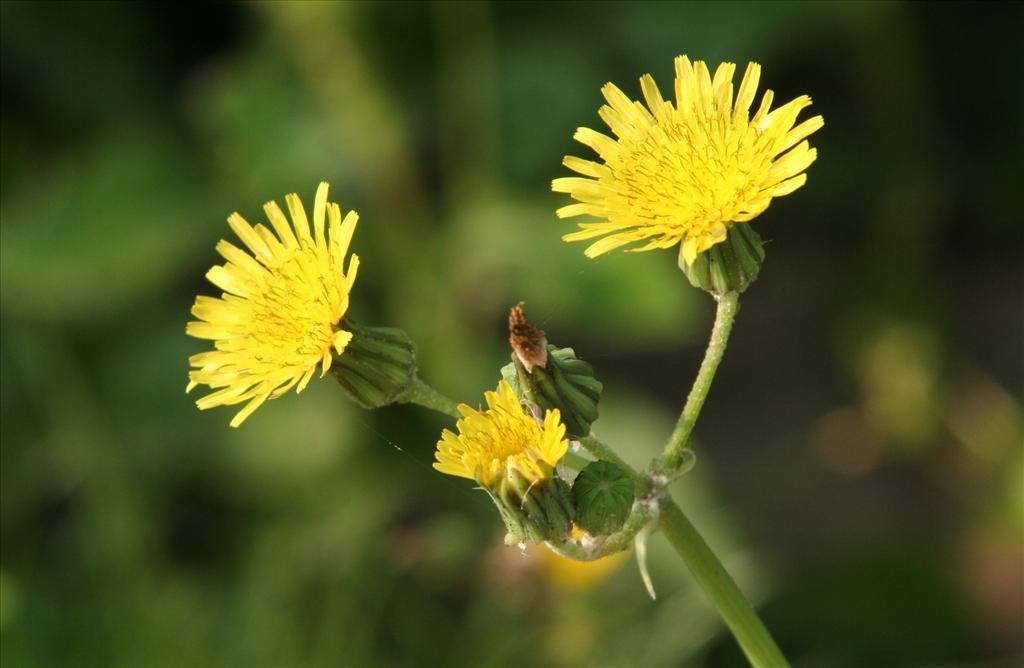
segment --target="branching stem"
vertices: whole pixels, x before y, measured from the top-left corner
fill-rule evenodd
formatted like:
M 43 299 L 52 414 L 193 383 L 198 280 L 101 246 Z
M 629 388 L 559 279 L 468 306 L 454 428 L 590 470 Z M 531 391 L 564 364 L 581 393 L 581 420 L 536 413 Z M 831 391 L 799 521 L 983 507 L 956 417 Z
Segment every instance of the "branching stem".
M 637 500 L 623 528 L 614 534 L 600 539 L 549 541 L 548 546 L 563 557 L 583 561 L 591 561 L 628 548 L 639 531 L 652 526 L 660 528 L 682 559 L 696 582 L 715 606 L 751 664 L 756 668 L 786 668 L 788 663 L 752 607 L 717 557 L 679 507 L 664 491 L 664 482 L 678 475 L 680 464 L 686 461 L 687 443 L 725 349 L 738 306 L 738 294 L 730 293 L 720 298 L 708 349 L 684 408 L 663 456 L 646 475 L 641 473 L 627 463 L 610 447 L 592 435 L 580 440 L 581 445 L 596 457 L 616 464 L 633 479 L 637 487 Z M 458 403 L 418 380 L 406 396 L 406 400 L 459 419 Z

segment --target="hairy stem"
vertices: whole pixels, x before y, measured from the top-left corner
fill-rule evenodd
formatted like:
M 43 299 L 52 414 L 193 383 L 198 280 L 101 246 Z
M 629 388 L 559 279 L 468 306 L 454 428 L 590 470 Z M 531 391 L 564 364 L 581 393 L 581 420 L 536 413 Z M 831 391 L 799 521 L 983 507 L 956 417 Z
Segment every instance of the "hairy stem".
M 416 378 L 413 384 L 406 392 L 402 399 L 403 403 L 413 403 L 457 419 L 462 417 L 458 410 L 458 402 L 444 395 L 418 378 Z
M 676 476 L 685 452 L 688 447 L 691 434 L 711 386 L 713 380 L 726 348 L 729 336 L 738 308 L 738 292 L 729 292 L 719 297 L 714 323 L 706 352 L 691 390 L 675 427 L 664 450 L 660 463 L 655 468 L 655 472 L 670 479 Z

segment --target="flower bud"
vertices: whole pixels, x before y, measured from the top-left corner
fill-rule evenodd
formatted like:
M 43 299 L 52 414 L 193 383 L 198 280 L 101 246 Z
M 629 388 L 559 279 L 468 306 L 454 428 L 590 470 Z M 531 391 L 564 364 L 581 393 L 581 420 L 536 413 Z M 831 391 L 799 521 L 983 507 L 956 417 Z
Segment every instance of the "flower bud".
M 344 329 L 352 332 L 353 336 L 343 353 L 334 360 L 331 370 L 349 397 L 363 408 L 370 409 L 377 408 L 401 401 L 403 396 L 416 380 L 416 346 L 404 331 L 396 328 L 368 327 L 356 325 L 346 320 L 343 324 Z
M 632 507 L 635 493 L 632 479 L 620 468 L 614 464 L 606 461 L 595 461 L 587 465 L 577 476 L 572 488 L 572 492 L 576 508 L 576 524 L 592 535 L 608 535 L 621 529 L 627 518 Z
M 603 386 L 594 376 L 593 366 L 577 357 L 572 348 L 557 348 L 547 342 L 544 332 L 527 323 L 521 302 L 510 313 L 510 343 L 513 349 L 512 363 L 502 369 L 502 375 L 513 387 L 519 396 L 527 399 L 542 410 L 557 408 L 570 438 L 579 439 L 589 435 L 591 425 L 598 417 L 598 403 Z
M 679 258 L 679 265 L 693 286 L 717 296 L 730 292 L 742 293 L 756 278 L 765 255 L 761 238 L 749 224 L 741 223 L 733 226 L 729 229 L 725 240 L 698 254 L 691 265 L 687 265 L 681 251 Z

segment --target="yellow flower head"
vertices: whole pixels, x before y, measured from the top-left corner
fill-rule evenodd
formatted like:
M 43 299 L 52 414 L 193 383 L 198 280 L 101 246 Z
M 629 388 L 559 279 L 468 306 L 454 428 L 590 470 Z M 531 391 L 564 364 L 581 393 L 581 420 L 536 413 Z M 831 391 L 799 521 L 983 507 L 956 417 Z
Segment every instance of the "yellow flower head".
M 608 82 L 601 91 L 608 103 L 598 112 L 618 139 L 581 127 L 573 138 L 597 152 L 603 163 L 567 156 L 562 164 L 583 176 L 559 178 L 553 181 L 552 190 L 569 194 L 578 202 L 558 209 L 560 219 L 585 214 L 604 220 L 578 224 L 582 230 L 562 237 L 569 242 L 602 237 L 584 251 L 592 258 L 624 245 L 646 240 L 647 244 L 630 250 L 644 251 L 682 244 L 682 254 L 688 266 L 702 252 L 725 239 L 730 226 L 752 220 L 768 207 L 773 197 L 789 194 L 806 182 L 805 170 L 817 157 L 805 138 L 824 125 L 820 115 L 793 126 L 800 111 L 812 102 L 805 94 L 770 112 L 774 92 L 767 89 L 755 114 L 748 114 L 760 79 L 760 64 L 749 63 L 734 101 L 733 88 L 734 63 L 721 63 L 712 78 L 706 63 L 681 56 L 675 59 L 675 103 L 664 100 L 649 73 L 639 79 L 647 106 L 629 99 L 619 88 Z
M 482 412 L 464 404 L 458 407 L 464 417 L 457 421 L 458 435 L 446 429 L 437 444 L 435 468 L 443 473 L 473 479 L 491 491 L 509 469 L 515 469 L 532 483 L 551 477 L 555 466 L 567 452 L 568 442 L 558 409 L 547 410 L 542 424 L 526 412 L 508 382 L 502 380 L 496 390 L 484 393 L 488 408 Z
M 237 427 L 268 398 L 277 398 L 297 384 L 297 393 L 304 389 L 318 366 L 323 377 L 330 367 L 333 354 L 342 354 L 353 335 L 338 326 L 346 310 L 360 260 L 352 254 L 346 272 L 342 266 L 359 216 L 353 210 L 343 218 L 339 204 L 327 201 L 329 184 L 320 183 L 314 200 L 312 232 L 300 198 L 295 194 L 286 195 L 291 224 L 275 201 L 263 207 L 274 231 L 261 224 L 250 226 L 237 212 L 228 217 L 229 226 L 248 248 L 248 252 L 222 239 L 216 249 L 228 262 L 212 267 L 205 276 L 224 292 L 220 298 L 198 296 L 191 311 L 198 320 L 187 323 L 186 333 L 191 336 L 214 341 L 214 350 L 191 356 L 188 391 L 203 383 L 215 391 L 197 400 L 199 409 L 249 402 L 231 421 L 231 427 Z

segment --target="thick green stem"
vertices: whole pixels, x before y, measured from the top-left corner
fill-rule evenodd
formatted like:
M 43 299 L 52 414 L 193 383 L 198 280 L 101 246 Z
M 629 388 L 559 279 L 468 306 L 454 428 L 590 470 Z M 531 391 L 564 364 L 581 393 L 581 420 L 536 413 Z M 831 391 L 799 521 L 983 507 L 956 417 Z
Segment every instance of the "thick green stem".
M 413 403 L 458 419 L 462 417 L 458 410 L 458 402 L 444 395 L 416 377 L 413 384 L 406 392 L 402 399 L 403 403 Z
M 706 352 L 691 390 L 675 427 L 664 450 L 661 461 L 656 467 L 656 473 L 672 478 L 677 475 L 680 463 L 688 446 L 691 434 L 726 348 L 729 336 L 738 308 L 738 292 L 729 292 L 719 297 L 715 320 Z
M 683 559 L 695 580 L 714 604 L 752 666 L 756 668 L 772 668 L 789 666 L 787 661 L 755 612 L 724 567 L 695 528 L 677 505 L 671 499 L 664 499 L 661 504 L 660 527 L 675 549 Z

